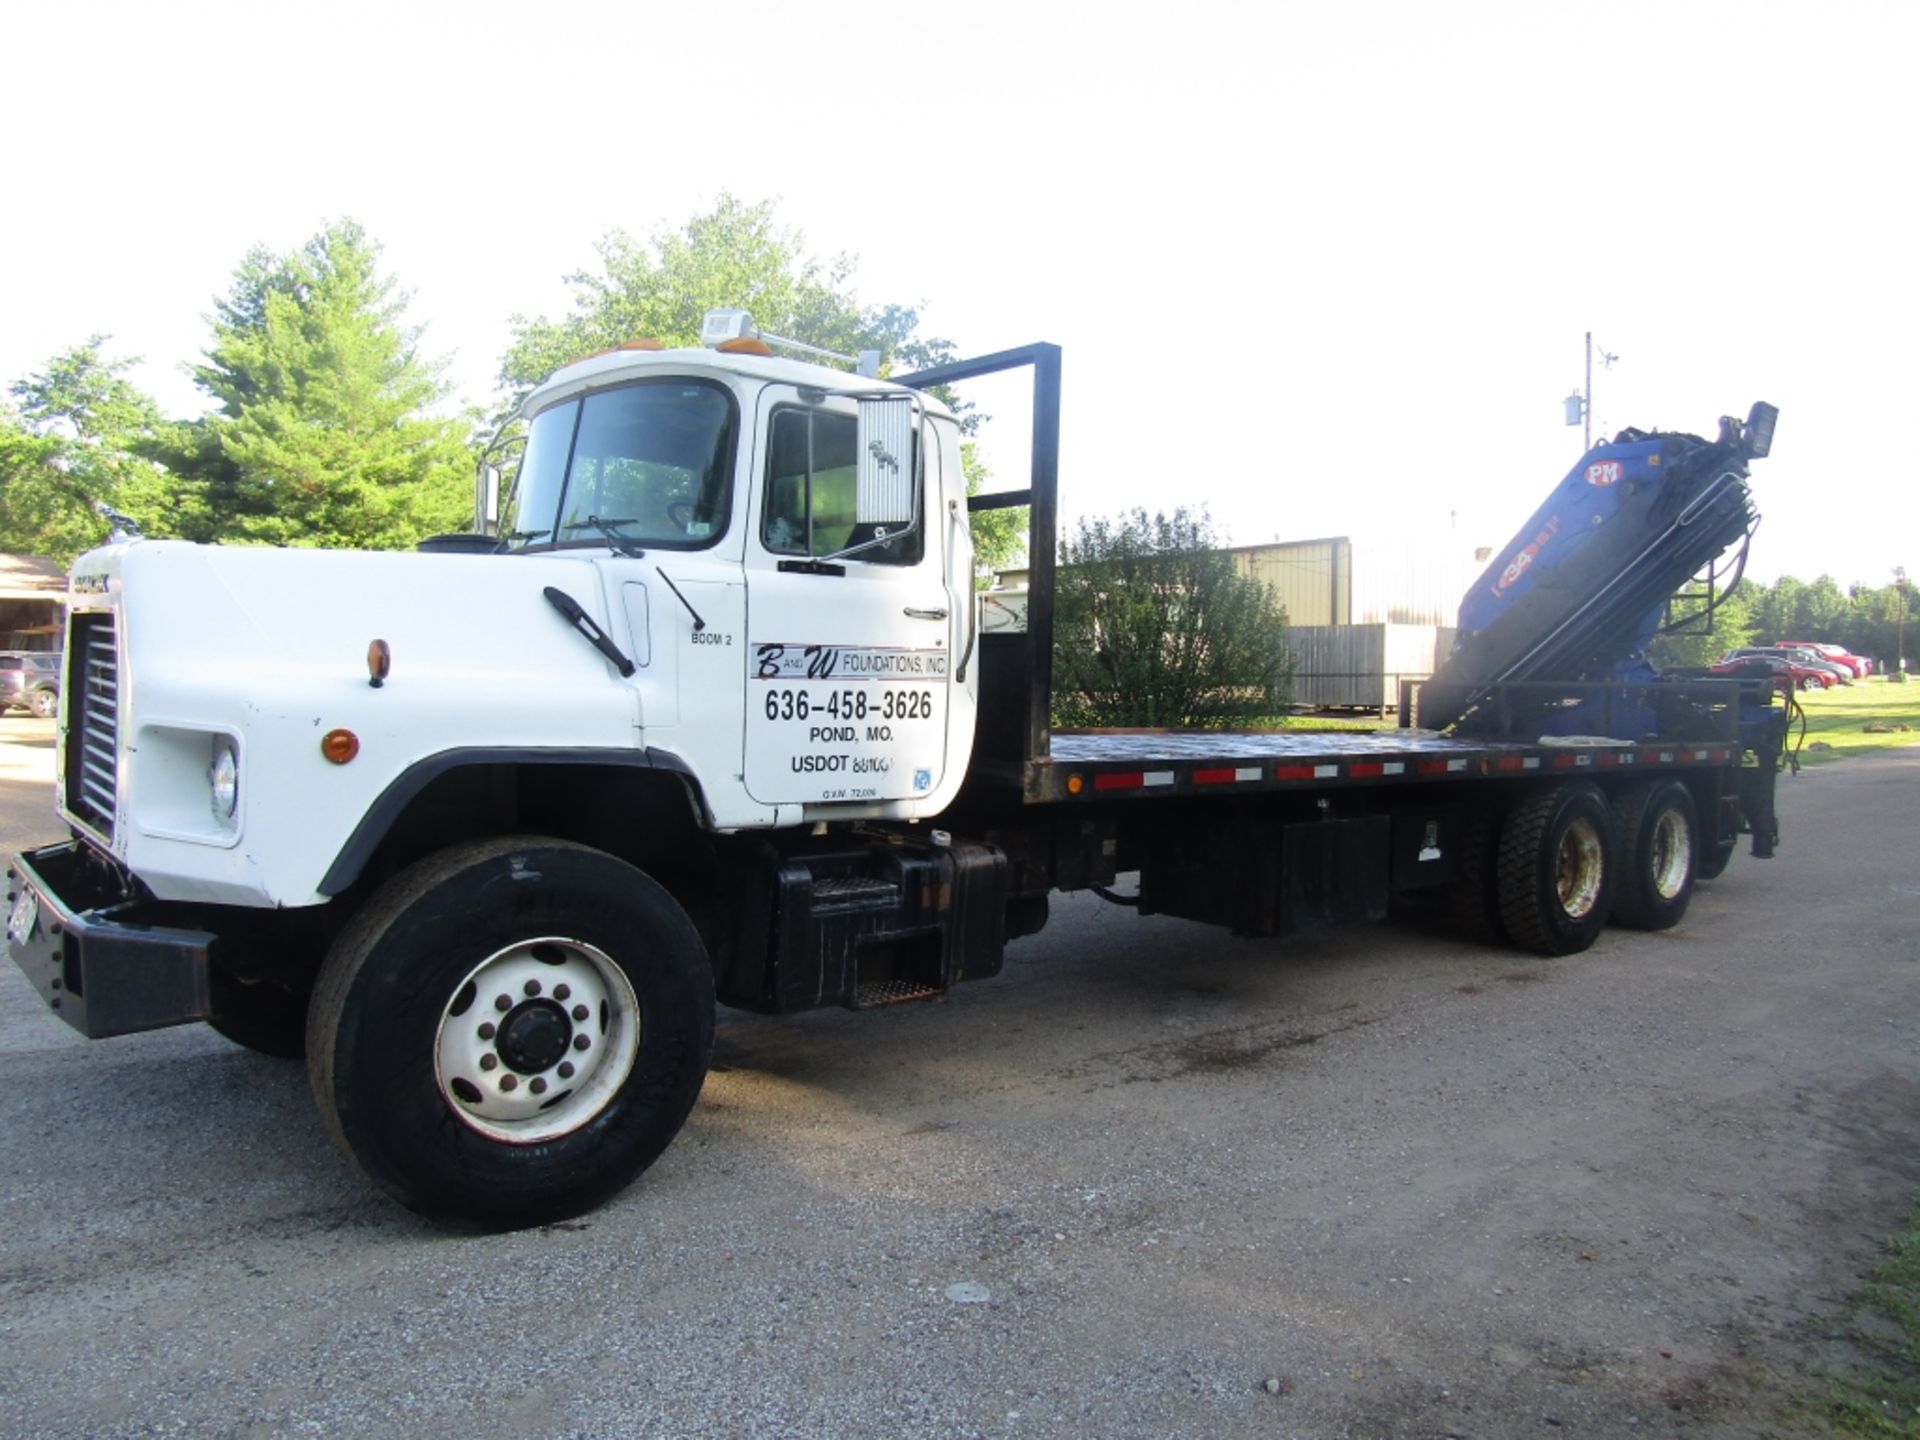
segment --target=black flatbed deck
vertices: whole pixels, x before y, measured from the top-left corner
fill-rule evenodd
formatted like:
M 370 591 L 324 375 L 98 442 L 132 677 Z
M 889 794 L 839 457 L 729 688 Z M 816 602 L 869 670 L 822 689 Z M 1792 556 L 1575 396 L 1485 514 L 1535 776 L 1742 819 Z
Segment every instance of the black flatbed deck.
M 1740 745 L 1726 740 L 1628 742 L 1597 737 L 1566 737 L 1526 743 L 1475 740 L 1396 730 L 1368 732 L 1055 732 L 1048 757 L 1005 767 L 999 779 L 1018 780 L 1025 803 L 1081 803 L 1097 800 L 1133 800 L 1173 794 L 1198 795 L 1524 777 L 1542 771 L 1674 769 L 1740 764 Z

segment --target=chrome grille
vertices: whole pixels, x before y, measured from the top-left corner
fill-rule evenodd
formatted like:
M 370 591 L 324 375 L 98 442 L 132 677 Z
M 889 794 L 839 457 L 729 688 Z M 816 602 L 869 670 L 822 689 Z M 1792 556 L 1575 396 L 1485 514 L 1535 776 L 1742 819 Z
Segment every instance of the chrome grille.
M 113 614 L 84 614 L 73 617 L 69 651 L 70 670 L 67 687 L 68 725 L 66 761 L 67 805 L 74 816 L 111 841 L 117 805 L 118 717 L 118 655 Z

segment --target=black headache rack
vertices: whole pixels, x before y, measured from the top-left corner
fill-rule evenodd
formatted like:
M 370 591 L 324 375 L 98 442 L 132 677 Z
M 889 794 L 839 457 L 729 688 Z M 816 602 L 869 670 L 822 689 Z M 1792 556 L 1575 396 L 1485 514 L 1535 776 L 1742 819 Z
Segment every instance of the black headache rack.
M 1030 488 L 977 495 L 968 500 L 969 511 L 1029 506 L 1029 579 L 1026 633 L 979 635 L 980 692 L 983 698 L 977 721 L 974 769 L 987 776 L 1018 783 L 1032 764 L 1047 761 L 1050 755 L 1055 581 L 1057 541 L 1061 350 L 1056 344 L 1038 343 L 895 377 L 896 383 L 922 390 L 1025 367 L 1033 371 Z M 1023 703 L 984 703 L 987 696 L 1022 696 Z

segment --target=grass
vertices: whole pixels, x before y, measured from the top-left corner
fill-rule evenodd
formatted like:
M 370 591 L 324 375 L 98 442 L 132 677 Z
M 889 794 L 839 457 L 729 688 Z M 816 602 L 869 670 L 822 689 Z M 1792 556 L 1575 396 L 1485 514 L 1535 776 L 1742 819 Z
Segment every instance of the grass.
M 1341 714 L 1288 714 L 1277 717 L 1272 723 L 1278 728 L 1296 731 L 1372 731 L 1397 725 L 1397 719 L 1386 719 L 1364 712 Z
M 1888 1240 L 1881 1263 L 1871 1272 L 1866 1289 L 1855 1299 L 1855 1340 L 1866 1364 L 1858 1374 L 1830 1381 L 1827 1416 L 1836 1434 L 1887 1440 L 1920 1440 L 1920 1206 L 1915 1207 L 1904 1230 Z
M 1797 696 L 1808 719 L 1805 740 L 1800 752 L 1801 763 L 1823 763 L 1861 753 L 1920 742 L 1920 682 L 1892 684 L 1876 676 L 1849 686 L 1814 692 L 1799 692 Z M 1883 733 L 1869 733 L 1864 727 L 1870 724 L 1910 727 Z M 1797 722 L 1789 744 L 1799 737 Z M 1815 742 L 1823 742 L 1824 749 L 1813 749 Z

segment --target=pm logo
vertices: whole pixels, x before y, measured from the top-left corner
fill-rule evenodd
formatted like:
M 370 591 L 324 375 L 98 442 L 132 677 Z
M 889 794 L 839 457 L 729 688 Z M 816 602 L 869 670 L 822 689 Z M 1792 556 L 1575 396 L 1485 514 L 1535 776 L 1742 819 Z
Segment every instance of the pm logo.
M 915 769 L 913 780 L 913 785 L 916 792 L 923 792 L 929 789 L 932 783 L 930 770 L 925 768 Z
M 1618 483 L 1622 477 L 1623 467 L 1620 461 L 1607 461 L 1593 463 L 1586 470 L 1586 480 L 1589 485 L 1597 487 L 1608 487 Z

